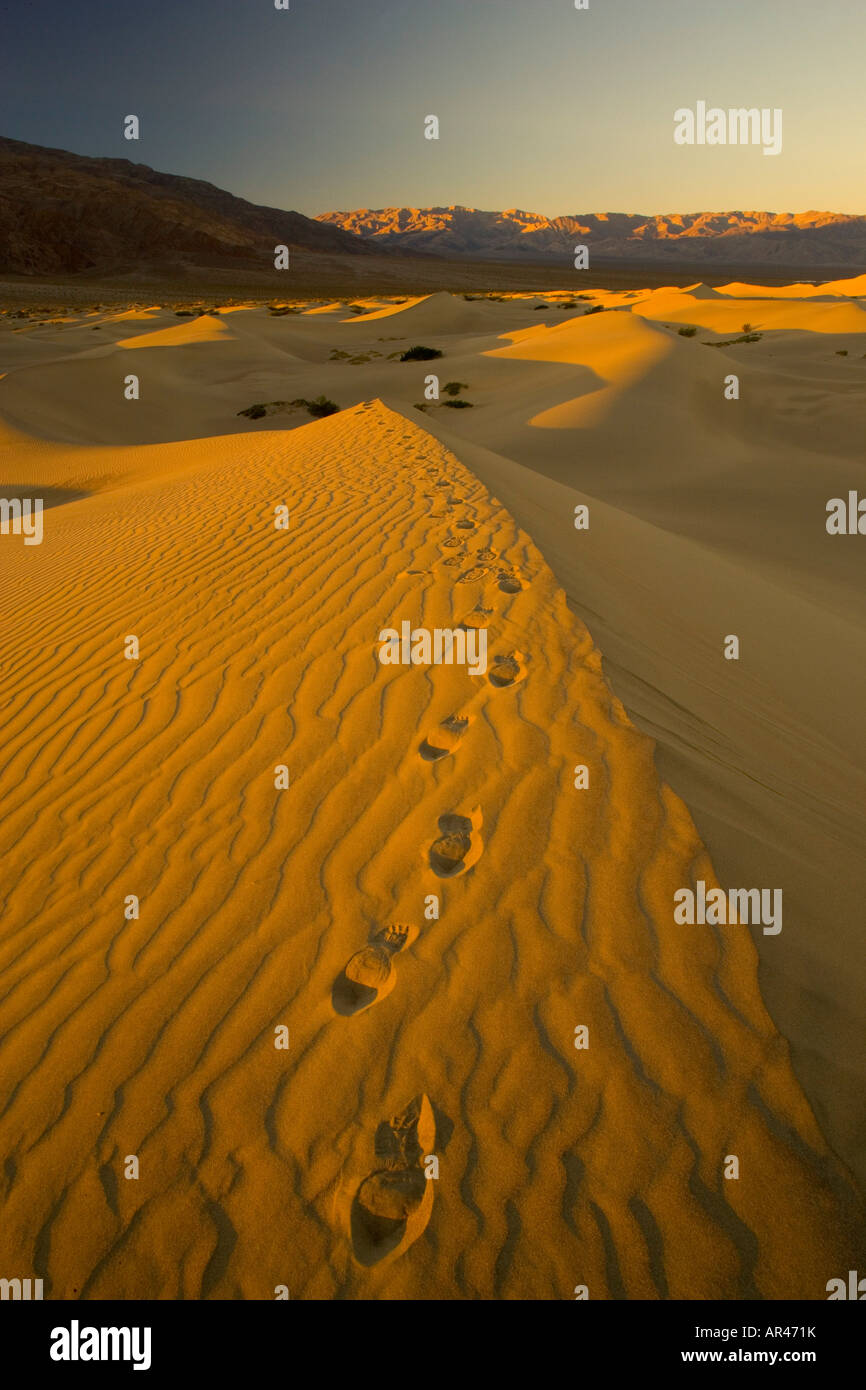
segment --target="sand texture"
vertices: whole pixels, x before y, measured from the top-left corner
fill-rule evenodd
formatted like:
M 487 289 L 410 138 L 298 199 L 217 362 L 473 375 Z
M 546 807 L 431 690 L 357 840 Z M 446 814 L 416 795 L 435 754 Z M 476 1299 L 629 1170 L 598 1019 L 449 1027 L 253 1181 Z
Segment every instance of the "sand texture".
M 833 1110 L 832 1066 L 861 1073 L 863 1058 L 835 1052 L 857 1012 L 840 979 L 854 930 L 851 850 L 863 763 L 838 730 L 856 700 L 842 679 L 865 645 L 851 557 L 830 549 L 816 584 L 792 556 L 822 391 L 840 406 L 814 491 L 821 531 L 824 497 L 856 483 L 850 443 L 861 414 L 865 309 L 854 297 L 742 300 L 696 290 L 598 296 L 606 314 L 435 296 L 357 314 L 270 315 L 263 307 L 184 320 L 159 307 L 0 330 L 0 428 L 10 495 L 46 497 L 43 545 L 0 536 L 3 857 L 0 1078 L 4 1266 L 44 1278 L 50 1298 L 272 1298 L 282 1284 L 294 1299 L 571 1299 L 585 1285 L 591 1298 L 826 1298 L 826 1282 L 862 1262 L 862 1206 L 848 1169 L 860 1139 Z M 750 928 L 675 925 L 674 892 L 719 878 L 691 812 L 717 832 L 727 885 L 772 887 L 810 824 L 817 875 L 843 877 L 819 943 L 808 889 L 787 881 L 785 932 L 756 942 L 782 1005 L 767 1012 Z M 489 668 L 381 666 L 378 633 L 405 620 L 429 629 L 463 624 L 487 632 Z M 684 321 L 730 337 L 734 319 L 767 322 L 760 343 L 712 350 L 676 333 Z M 429 372 L 468 384 L 473 410 L 417 410 Z M 291 405 L 253 421 L 238 410 L 323 394 L 345 408 L 317 422 Z M 814 398 L 774 434 L 762 388 L 778 403 L 806 373 Z M 762 653 L 733 680 L 720 641 L 740 628 Z M 744 562 L 766 499 L 776 486 L 784 524 Z M 813 1009 L 795 1030 L 811 953 L 822 953 Z M 440 347 L 444 361 L 402 363 L 389 355 L 419 341 Z M 723 401 L 720 380 L 735 369 L 753 386 L 736 405 Z M 588 499 L 591 530 L 574 532 L 573 505 Z M 668 756 L 692 809 L 662 778 Z M 788 670 L 792 632 L 812 644 Z M 141 400 L 124 400 L 126 374 L 140 374 Z

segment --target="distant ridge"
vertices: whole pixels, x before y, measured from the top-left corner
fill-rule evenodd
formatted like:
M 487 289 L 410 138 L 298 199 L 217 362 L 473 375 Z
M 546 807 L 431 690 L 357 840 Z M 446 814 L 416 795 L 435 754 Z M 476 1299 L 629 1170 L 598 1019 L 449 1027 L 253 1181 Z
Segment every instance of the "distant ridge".
M 459 206 L 446 207 L 365 209 L 320 214 L 319 223 L 358 235 L 374 246 L 465 258 L 558 261 L 573 254 L 574 244 L 587 243 L 591 255 L 603 260 L 700 262 L 734 264 L 826 265 L 866 269 L 866 216 L 813 211 L 800 214 L 748 211 L 712 212 L 660 215 L 613 213 L 579 214 L 550 218 L 522 210 L 486 211 Z
M 138 270 L 151 265 L 161 269 L 195 267 L 274 271 L 274 246 L 281 243 L 313 252 L 370 257 L 371 247 L 356 236 L 293 212 L 255 205 L 206 182 L 160 172 L 124 159 L 92 158 L 0 137 L 0 272 L 38 276 L 47 274 Z

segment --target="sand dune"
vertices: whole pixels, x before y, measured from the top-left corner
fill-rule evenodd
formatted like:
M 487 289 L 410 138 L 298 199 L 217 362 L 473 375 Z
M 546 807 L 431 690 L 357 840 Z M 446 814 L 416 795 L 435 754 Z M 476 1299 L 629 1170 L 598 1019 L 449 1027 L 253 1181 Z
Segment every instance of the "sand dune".
M 0 948 L 3 1036 L 4 1263 L 45 1278 L 52 1297 L 268 1298 L 284 1283 L 294 1298 L 571 1298 L 580 1284 L 595 1298 L 826 1297 L 825 1284 L 862 1259 L 862 1203 L 833 1149 L 853 1163 L 863 1151 L 856 870 L 866 775 L 854 677 L 866 655 L 856 553 L 809 539 L 829 491 L 863 479 L 850 447 L 863 419 L 861 363 L 835 355 L 863 313 L 855 304 L 789 303 L 759 343 L 710 350 L 666 325 L 757 311 L 699 293 L 594 294 L 606 314 L 431 296 L 364 322 L 235 307 L 229 323 L 150 309 L 102 316 L 98 348 L 85 324 L 0 330 L 0 420 L 9 493 L 47 497 L 43 546 L 2 536 L 5 930 Z M 724 885 L 785 885 L 784 934 L 673 923 L 673 892 L 717 876 Z M 376 658 L 378 632 L 401 621 L 487 633 L 488 669 L 383 667 Z M 325 393 L 346 409 L 328 419 L 238 417 L 248 404 Z M 416 409 L 430 368 L 460 382 L 474 410 Z M 399 363 L 400 349 L 422 338 L 445 351 L 441 362 Z M 742 632 L 740 667 L 720 661 L 717 633 Z M 732 408 L 718 388 L 729 370 L 742 374 L 742 399 Z M 127 372 L 141 373 L 141 400 L 122 399 Z M 573 530 L 575 503 L 591 506 L 590 531 Z M 123 659 L 127 635 L 139 636 L 140 659 Z M 289 531 L 273 527 L 279 505 L 290 507 Z M 620 698 L 658 742 L 635 729 Z
M 218 342 L 231 336 L 227 326 L 219 319 L 205 314 L 173 327 L 118 340 L 116 346 L 120 348 L 135 349 L 171 347 L 208 342 Z
M 405 328 L 409 334 L 428 333 L 448 335 L 474 333 L 494 333 L 501 322 L 501 312 L 495 303 L 465 300 L 461 297 L 443 291 L 418 299 L 410 300 L 404 305 L 393 305 L 367 315 L 356 317 L 353 321 L 360 326 L 369 323 L 387 321 L 387 326 L 395 330 Z
M 488 355 L 506 359 L 561 363 L 584 368 L 580 396 L 533 415 L 527 423 L 536 428 L 566 429 L 583 427 L 603 418 L 614 408 L 617 395 L 646 375 L 654 365 L 674 350 L 670 337 L 633 313 L 595 315 L 586 323 L 579 319 L 571 319 L 554 327 L 541 326 L 510 335 L 515 341 L 511 347 L 495 350 Z
M 634 310 L 646 318 L 694 324 L 719 334 L 742 333 L 745 314 L 754 330 L 798 330 L 821 334 L 863 333 L 866 329 L 866 312 L 856 303 L 846 300 L 827 301 L 816 299 L 750 298 L 747 303 L 740 299 L 726 301 L 721 298 L 710 300 L 696 300 L 685 292 L 660 290 L 649 294 Z
M 719 294 L 732 297 L 757 298 L 794 298 L 821 299 L 827 296 L 841 296 L 851 298 L 866 297 L 866 274 L 846 279 L 816 283 L 802 283 L 779 286 L 763 286 L 740 282 L 735 282 L 719 287 Z

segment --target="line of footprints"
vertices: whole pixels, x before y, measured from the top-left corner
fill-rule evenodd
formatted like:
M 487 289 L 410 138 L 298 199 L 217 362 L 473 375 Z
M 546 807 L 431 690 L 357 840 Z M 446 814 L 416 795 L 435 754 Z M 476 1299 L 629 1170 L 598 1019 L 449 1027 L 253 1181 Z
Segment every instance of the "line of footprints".
M 367 1268 L 397 1259 L 422 1234 L 430 1218 L 435 1184 L 428 1179 L 439 1171 L 434 1154 L 436 1126 L 433 1108 L 425 1093 L 414 1098 L 402 1112 L 379 1125 L 373 1145 L 377 1166 L 354 1191 L 345 1190 L 343 1219 L 349 1229 L 355 1258 Z M 420 931 L 413 925 L 393 924 L 377 929 L 364 947 L 351 957 L 333 986 L 332 1001 L 335 1012 L 346 1017 L 362 1013 L 389 996 L 396 983 L 395 958 L 412 946 Z M 456 584 L 469 584 L 487 580 L 487 607 L 480 603 L 463 619 L 463 628 L 487 628 L 493 614 L 496 591 L 515 596 L 527 586 L 517 569 L 504 565 L 496 551 L 486 546 L 470 552 L 469 543 L 477 523 L 468 515 L 456 521 L 455 529 L 466 533 L 465 538 L 450 536 L 442 542 L 447 566 L 461 569 Z M 468 816 L 448 814 L 438 818 L 439 835 L 428 851 L 429 868 L 442 880 L 465 874 L 482 856 L 482 814 L 479 806 Z M 463 710 L 448 717 L 422 740 L 418 752 L 424 762 L 434 763 L 455 754 L 480 705 L 490 698 L 490 690 L 483 687 Z M 515 651 L 492 658 L 487 673 L 488 686 L 498 691 L 519 684 L 527 674 L 521 652 Z M 437 479 L 436 489 L 447 489 L 446 511 L 429 513 L 430 520 L 447 520 L 447 512 L 463 504 L 446 479 Z M 432 478 L 440 471 L 436 465 L 426 470 Z

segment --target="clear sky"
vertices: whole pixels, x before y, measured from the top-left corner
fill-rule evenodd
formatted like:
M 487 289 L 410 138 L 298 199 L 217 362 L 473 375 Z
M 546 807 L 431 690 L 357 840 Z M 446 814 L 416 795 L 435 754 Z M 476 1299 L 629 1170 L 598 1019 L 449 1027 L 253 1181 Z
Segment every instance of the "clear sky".
M 370 206 L 463 204 L 488 209 L 517 207 L 549 215 L 596 211 L 661 212 L 717 210 L 866 212 L 863 150 L 866 122 L 866 0 L 590 0 L 589 11 L 577 12 L 572 0 L 293 0 L 287 13 L 262 0 L 0 0 L 0 135 L 88 154 L 129 158 L 164 171 L 203 178 L 254 201 L 307 213 Z M 678 147 L 673 141 L 673 112 L 702 100 L 712 105 L 782 108 L 783 153 L 769 158 L 754 146 Z M 141 118 L 139 143 L 122 138 L 122 118 L 132 112 Z M 427 114 L 441 119 L 440 141 L 422 138 Z

